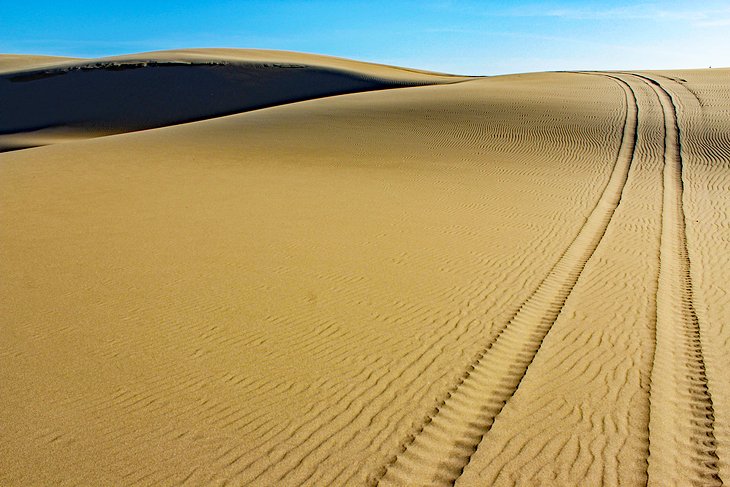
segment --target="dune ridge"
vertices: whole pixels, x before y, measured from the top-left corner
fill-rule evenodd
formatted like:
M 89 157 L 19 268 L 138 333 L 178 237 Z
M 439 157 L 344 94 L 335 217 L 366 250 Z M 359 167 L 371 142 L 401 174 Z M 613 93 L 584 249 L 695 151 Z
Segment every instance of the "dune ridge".
M 310 99 L 349 93 L 427 84 L 450 83 L 468 78 L 305 54 L 269 51 L 200 49 L 196 50 L 170 51 L 88 60 L 70 60 L 30 56 L 25 58 L 10 56 L 0 57 L 0 96 L 5 102 L 0 116 L 0 151 L 4 151 L 189 122 Z
M 14 54 L 0 54 L 0 73 L 7 73 L 40 68 L 48 66 L 55 66 L 64 63 L 72 63 L 81 60 L 76 58 L 53 56 L 34 55 Z

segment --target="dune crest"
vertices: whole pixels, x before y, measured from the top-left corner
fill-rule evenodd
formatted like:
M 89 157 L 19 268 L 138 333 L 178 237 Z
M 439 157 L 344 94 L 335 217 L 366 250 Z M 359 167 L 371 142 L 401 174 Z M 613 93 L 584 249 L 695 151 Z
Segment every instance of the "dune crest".
M 313 55 L 271 51 L 200 49 L 196 50 L 170 51 L 88 60 L 71 60 L 63 58 L 0 56 L 0 98 L 4 100 L 0 120 L 0 151 L 4 151 L 84 138 L 134 131 L 188 122 L 305 100 L 348 93 L 427 84 L 449 83 L 467 78 Z

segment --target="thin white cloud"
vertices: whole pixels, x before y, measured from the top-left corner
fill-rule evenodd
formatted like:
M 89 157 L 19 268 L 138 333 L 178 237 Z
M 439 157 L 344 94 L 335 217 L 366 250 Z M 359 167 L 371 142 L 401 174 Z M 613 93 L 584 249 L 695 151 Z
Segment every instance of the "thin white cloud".
M 636 5 L 638 6 L 612 8 L 608 9 L 582 8 L 556 8 L 544 10 L 541 12 L 536 12 L 539 16 L 554 17 L 577 20 L 590 20 L 619 19 L 626 20 L 652 18 L 656 16 L 656 12 L 652 12 L 644 5 Z
M 724 18 L 718 18 L 711 20 L 700 20 L 693 23 L 694 26 L 699 27 L 705 27 L 709 28 L 730 26 L 730 16 Z
M 557 8 L 533 11 L 530 15 L 560 18 L 574 20 L 643 20 L 677 22 L 683 22 L 695 27 L 716 27 L 730 25 L 730 7 L 719 8 L 715 7 L 698 7 L 690 9 L 674 8 L 667 8 L 657 4 L 638 4 L 638 5 L 605 9 L 593 8 Z

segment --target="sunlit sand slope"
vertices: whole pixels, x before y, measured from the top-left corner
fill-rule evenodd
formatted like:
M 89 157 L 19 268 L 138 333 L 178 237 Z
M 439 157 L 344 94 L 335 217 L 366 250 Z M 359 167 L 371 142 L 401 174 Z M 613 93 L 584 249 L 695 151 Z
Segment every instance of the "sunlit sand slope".
M 53 143 L 81 138 L 164 126 L 330 95 L 415 85 L 454 82 L 464 78 L 313 55 L 271 51 L 202 49 L 185 51 L 171 51 L 89 60 L 73 60 L 32 56 L 0 56 L 0 98 L 3 102 L 0 118 L 0 151 Z
M 725 483 L 730 483 L 730 383 L 726 374 L 730 367 L 730 240 L 730 110 L 729 97 L 730 69 L 713 69 L 709 70 L 646 73 L 661 82 L 678 106 L 678 118 L 683 166 L 683 186 L 687 249 L 692 287 L 693 310 L 699 325 L 700 341 L 713 410 L 702 419 L 713 420 L 712 436 L 702 442 L 710 447 L 715 446 L 720 479 Z
M 727 70 L 666 73 L 557 73 L 507 76 L 330 97 L 181 125 L 0 154 L 0 398 L 0 484 L 239 485 L 711 485 L 730 479 L 730 394 L 722 373 L 728 366 L 730 153 Z
M 728 339 L 724 324 L 728 321 L 728 232 L 721 229 L 728 226 L 729 143 L 726 99 L 730 88 L 727 70 L 672 73 L 612 73 L 632 91 L 639 108 L 636 149 L 624 194 L 600 244 L 511 400 L 505 406 L 457 481 L 457 485 L 563 485 L 569 482 L 578 485 L 717 485 L 728 481 L 728 388 L 720 370 L 728 366 Z
M 57 65 L 63 63 L 72 63 L 81 59 L 73 58 L 52 56 L 32 55 L 4 54 L 0 54 L 0 74 L 18 71 L 42 68 L 48 66 Z

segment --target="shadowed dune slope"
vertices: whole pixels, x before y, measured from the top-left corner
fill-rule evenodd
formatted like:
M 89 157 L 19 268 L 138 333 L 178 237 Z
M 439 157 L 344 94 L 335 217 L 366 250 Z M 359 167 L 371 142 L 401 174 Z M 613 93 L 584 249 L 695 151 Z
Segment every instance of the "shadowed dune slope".
M 158 127 L 325 96 L 406 86 L 452 82 L 463 78 L 321 56 L 273 51 L 200 49 L 185 51 L 170 51 L 91 60 L 71 60 L 31 56 L 0 56 L 0 98 L 4 101 L 0 117 L 0 151 L 52 143 L 59 141 Z
M 730 91 L 727 70 L 638 73 L 535 73 L 328 97 L 185 124 L 0 154 L 0 485 L 556 485 L 713 485 L 730 481 L 730 392 L 723 374 L 730 364 L 729 240 L 730 148 L 727 101 Z M 183 60 L 209 54 L 186 51 Z M 392 76 L 433 76 L 403 71 Z

